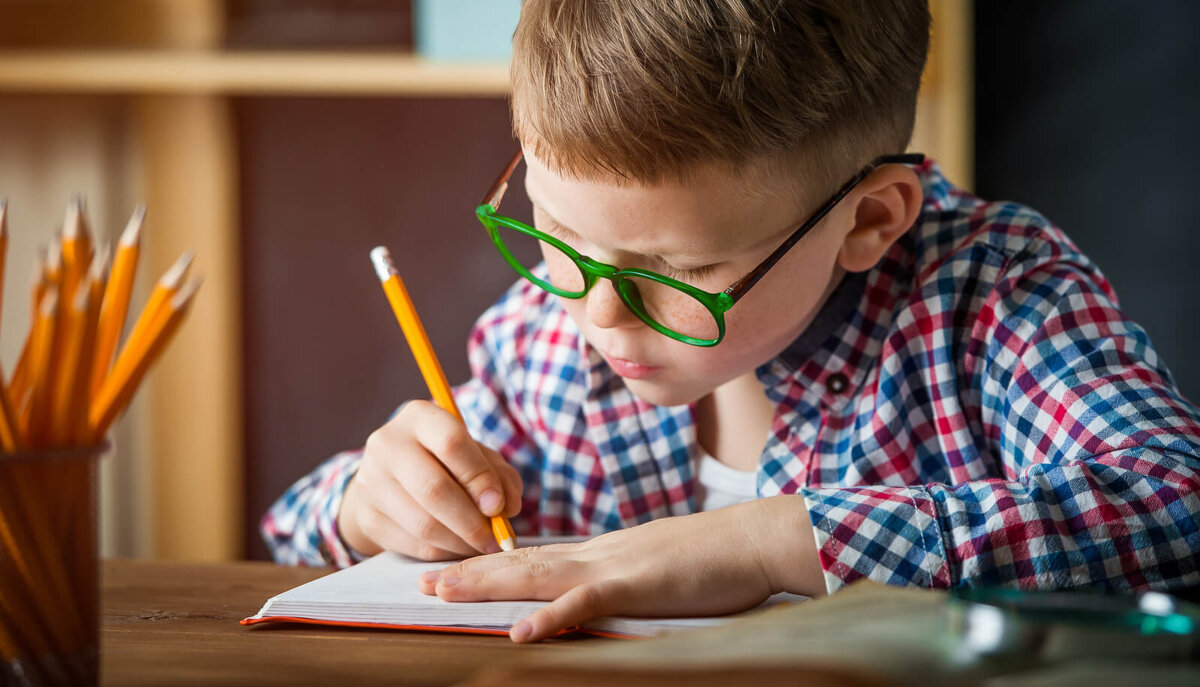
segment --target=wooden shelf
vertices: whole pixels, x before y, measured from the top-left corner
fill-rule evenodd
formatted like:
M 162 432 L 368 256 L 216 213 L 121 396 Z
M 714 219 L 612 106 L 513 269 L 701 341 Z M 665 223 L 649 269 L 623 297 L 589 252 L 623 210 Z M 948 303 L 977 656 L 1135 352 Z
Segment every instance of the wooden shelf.
M 456 97 L 499 96 L 508 93 L 507 65 L 495 63 L 479 64 L 433 63 L 404 52 L 356 52 L 108 51 L 50 52 L 0 51 L 0 92 L 169 94 L 280 95 L 443 96 Z

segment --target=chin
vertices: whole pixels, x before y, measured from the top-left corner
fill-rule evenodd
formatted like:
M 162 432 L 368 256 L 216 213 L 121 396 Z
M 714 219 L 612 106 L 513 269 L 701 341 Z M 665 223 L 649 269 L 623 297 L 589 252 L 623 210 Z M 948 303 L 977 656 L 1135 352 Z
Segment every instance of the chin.
M 691 385 L 687 387 L 676 385 L 650 382 L 645 380 L 622 379 L 631 392 L 641 400 L 656 406 L 675 406 L 691 404 L 696 402 L 712 391 L 712 388 L 697 388 Z

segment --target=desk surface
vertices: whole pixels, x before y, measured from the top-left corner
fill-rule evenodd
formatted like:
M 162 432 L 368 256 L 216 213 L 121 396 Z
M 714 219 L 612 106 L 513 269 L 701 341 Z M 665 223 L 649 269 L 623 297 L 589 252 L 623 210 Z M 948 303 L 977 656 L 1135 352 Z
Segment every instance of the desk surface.
M 327 573 L 329 569 L 291 568 L 256 562 L 213 564 L 113 560 L 104 562 L 102 578 L 102 684 L 111 686 L 144 685 L 294 685 L 343 684 L 359 687 L 378 684 L 401 685 L 444 685 L 462 681 L 487 664 L 537 652 L 553 651 L 565 644 L 606 641 L 597 639 L 559 640 L 531 645 L 516 645 L 502 637 L 288 625 L 239 626 L 238 621 L 256 612 L 267 598 Z

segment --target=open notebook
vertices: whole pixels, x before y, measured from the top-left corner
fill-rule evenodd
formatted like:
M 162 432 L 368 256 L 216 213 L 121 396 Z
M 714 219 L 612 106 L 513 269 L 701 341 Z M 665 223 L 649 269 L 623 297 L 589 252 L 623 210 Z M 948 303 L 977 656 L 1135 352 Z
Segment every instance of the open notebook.
M 354 566 L 330 574 L 280 594 L 268 600 L 258 614 L 242 621 L 243 625 L 280 621 L 335 625 L 504 635 L 516 623 L 548 602 L 538 601 L 448 602 L 419 592 L 418 579 L 422 572 L 444 568 L 447 562 L 427 563 L 393 553 L 382 553 Z M 618 637 L 651 636 L 676 629 L 716 625 L 745 614 L 712 618 L 639 618 L 611 617 L 595 619 L 580 629 L 589 633 Z M 781 593 L 770 598 L 760 607 L 804 601 L 807 597 Z M 526 538 L 519 540 L 523 546 L 581 540 L 577 538 Z

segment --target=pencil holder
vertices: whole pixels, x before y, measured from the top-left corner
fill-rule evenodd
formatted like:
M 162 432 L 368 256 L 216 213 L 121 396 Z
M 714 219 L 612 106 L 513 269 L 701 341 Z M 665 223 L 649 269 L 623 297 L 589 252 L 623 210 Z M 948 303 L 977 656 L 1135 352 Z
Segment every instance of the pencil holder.
M 0 454 L 0 659 L 0 685 L 97 685 L 99 673 L 99 598 L 97 464 L 110 447 L 107 442 L 93 447 Z

